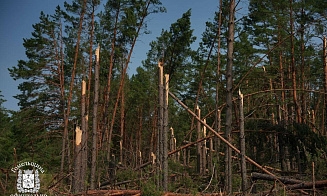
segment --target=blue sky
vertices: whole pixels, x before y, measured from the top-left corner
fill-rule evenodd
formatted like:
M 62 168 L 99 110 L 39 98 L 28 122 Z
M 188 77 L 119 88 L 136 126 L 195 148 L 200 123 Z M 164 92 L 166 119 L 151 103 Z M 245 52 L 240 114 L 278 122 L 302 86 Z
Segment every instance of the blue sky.
M 9 74 L 8 68 L 15 66 L 20 59 L 26 60 L 25 51 L 23 45 L 23 38 L 27 38 L 31 37 L 31 32 L 33 31 L 32 24 L 38 23 L 41 10 L 47 14 L 53 14 L 56 6 L 59 5 L 63 7 L 64 0 L 2 0 L 0 10 L 0 89 L 1 93 L 7 101 L 2 105 L 9 110 L 18 110 L 17 101 L 13 96 L 19 93 L 17 87 L 20 82 L 12 79 Z M 147 19 L 148 24 L 148 28 L 151 32 L 151 34 L 140 36 L 138 41 L 136 44 L 129 68 L 129 74 L 135 73 L 135 68 L 141 65 L 141 61 L 145 59 L 147 51 L 150 49 L 149 42 L 153 40 L 160 35 L 162 29 L 168 29 L 172 23 L 182 16 L 182 14 L 191 8 L 192 12 L 191 22 L 194 30 L 194 34 L 197 38 L 196 44 L 192 45 L 195 49 L 200 40 L 202 32 L 205 30 L 205 22 L 214 17 L 214 12 L 218 10 L 219 0 L 162 0 L 163 6 L 167 7 L 167 13 L 162 13 L 150 15 Z

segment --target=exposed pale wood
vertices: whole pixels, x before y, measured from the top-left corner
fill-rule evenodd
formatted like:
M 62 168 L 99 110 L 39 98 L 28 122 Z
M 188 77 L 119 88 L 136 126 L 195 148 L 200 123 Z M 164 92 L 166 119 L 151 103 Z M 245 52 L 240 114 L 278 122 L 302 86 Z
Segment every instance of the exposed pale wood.
M 91 189 L 94 189 L 95 187 L 95 176 L 97 164 L 97 151 L 98 137 L 97 133 L 98 129 L 98 111 L 99 91 L 99 68 L 100 52 L 100 48 L 98 45 L 98 47 L 96 50 L 96 62 L 94 70 L 95 70 L 94 77 L 95 82 L 94 87 L 94 93 L 93 108 L 93 112 L 92 131 L 92 152 L 91 163 L 91 180 L 90 178 L 91 184 Z
M 205 174 L 206 173 L 207 157 L 207 153 L 206 140 L 205 140 L 201 142 L 201 151 L 202 149 L 201 156 L 201 160 L 202 160 L 201 164 L 202 164 L 201 166 L 202 174 Z M 206 133 L 206 127 L 204 126 L 202 130 L 202 136 L 200 137 L 205 138 L 207 134 Z M 206 119 L 204 119 L 205 124 L 206 123 Z
M 82 132 L 82 131 L 78 125 L 75 130 L 76 134 L 75 145 L 77 146 L 81 144 Z
M 163 141 L 162 143 L 163 135 L 163 106 L 164 108 L 163 101 L 163 64 L 160 62 L 158 62 L 158 103 L 159 101 L 158 108 L 158 122 L 157 124 L 158 128 L 157 155 L 157 161 L 158 165 L 157 170 L 157 174 L 158 178 L 157 183 L 157 188 L 161 187 L 162 185 L 162 179 L 161 177 L 162 173 L 161 173 L 163 157 Z
M 158 147 L 157 151 L 158 155 L 157 154 L 158 166 L 158 178 L 159 176 L 157 187 L 161 187 L 162 185 L 162 176 L 161 178 L 162 173 L 161 170 L 163 166 L 163 122 L 164 108 L 164 104 L 163 95 L 164 97 L 163 88 L 163 64 L 160 62 L 158 62 L 158 103 L 159 101 L 158 107 L 159 105 L 158 112 L 158 124 L 157 122 L 158 128 Z
M 168 150 L 172 151 L 176 150 L 176 139 L 174 135 L 174 130 L 171 126 L 170 131 L 171 131 L 170 142 L 169 141 L 170 145 L 170 149 Z M 171 157 L 172 160 L 176 161 L 176 156 L 174 153 Z
M 81 151 L 82 131 L 79 126 L 76 126 L 75 132 L 76 132 L 75 148 L 74 165 L 73 185 L 73 189 L 75 192 L 79 192 L 81 189 L 81 181 L 80 183 L 81 177 L 81 165 L 82 159 L 81 161 L 82 156 L 81 155 Z
M 241 175 L 242 181 L 241 188 L 242 186 L 242 191 L 244 194 L 247 188 L 247 176 L 246 172 L 247 170 L 246 166 L 245 153 L 246 148 L 245 147 L 245 142 L 244 123 L 244 117 L 243 106 L 244 108 L 243 101 L 243 95 L 239 89 L 239 111 L 240 125 L 239 140 L 240 144 L 241 162 Z
M 87 126 L 86 106 L 86 84 L 85 80 L 82 80 L 82 86 L 81 93 L 82 91 L 81 100 L 81 118 L 82 116 L 81 123 L 81 129 L 82 133 L 81 138 L 81 152 L 79 152 L 81 157 L 80 179 L 78 179 L 80 182 L 80 191 L 83 191 L 85 188 L 85 175 L 87 171 L 87 128 L 88 124 Z
M 168 113 L 168 102 L 169 84 L 169 74 L 165 74 L 164 82 L 163 97 L 164 108 L 163 109 L 164 114 L 163 119 L 163 189 L 164 191 L 168 191 L 168 128 L 168 120 L 169 122 Z

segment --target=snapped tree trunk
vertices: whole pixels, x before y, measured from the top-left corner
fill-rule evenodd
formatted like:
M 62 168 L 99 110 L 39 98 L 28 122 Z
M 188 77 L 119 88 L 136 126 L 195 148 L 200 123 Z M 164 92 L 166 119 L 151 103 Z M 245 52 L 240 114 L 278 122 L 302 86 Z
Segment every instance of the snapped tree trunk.
M 243 100 L 243 95 L 240 90 L 239 93 L 239 107 L 240 113 L 239 111 L 240 119 L 240 131 L 239 135 L 240 143 L 241 161 L 241 170 L 242 186 L 241 184 L 243 194 L 245 194 L 245 192 L 247 188 L 247 176 L 246 171 L 247 171 L 246 167 L 245 150 L 245 138 L 244 127 L 244 123 Z
M 168 101 L 169 83 L 169 76 L 170 75 L 166 74 L 165 75 L 163 95 L 164 108 L 163 129 L 163 187 L 164 191 L 168 191 L 168 120 L 169 122 L 168 113 Z
M 158 178 L 159 176 L 157 187 L 158 185 L 158 188 L 162 186 L 162 176 L 161 178 L 163 163 L 163 141 L 162 143 L 163 137 L 163 126 L 164 104 L 163 95 L 164 97 L 163 88 L 163 65 L 160 61 L 158 64 L 158 95 L 158 103 L 159 101 L 158 107 L 159 105 L 158 114 L 158 148 L 158 152 L 157 156 L 158 160 Z
M 87 125 L 86 106 L 86 83 L 83 79 L 82 83 L 82 87 L 81 106 L 81 115 L 82 119 L 81 124 L 82 135 L 81 152 L 80 151 L 81 157 L 81 163 L 80 180 L 79 178 L 81 185 L 80 184 L 80 189 L 82 192 L 85 188 L 85 179 L 87 171 Z
M 206 151 L 207 151 L 206 141 L 205 139 L 202 143 L 201 141 L 201 148 L 202 152 L 201 154 L 201 158 L 202 162 L 201 160 L 202 165 L 201 166 L 202 173 L 204 176 L 206 172 L 207 158 L 206 153 L 207 155 Z M 205 138 L 206 136 L 206 127 L 204 126 L 201 133 L 201 138 Z M 206 119 L 204 119 L 205 124 L 206 123 Z
M 100 47 L 98 46 L 95 53 L 96 53 L 96 57 L 95 72 L 94 76 L 95 74 L 94 80 L 95 78 L 94 91 L 94 95 L 93 112 L 92 131 L 92 148 L 91 173 L 91 180 L 90 178 L 91 184 L 91 189 L 95 189 L 95 185 L 97 161 L 97 146 L 98 142 L 97 138 L 98 118 L 98 111 L 99 91 L 99 69 L 100 51 Z
M 75 133 L 76 131 L 75 148 L 74 166 L 74 173 L 73 182 L 74 180 L 73 187 L 73 192 L 80 192 L 81 188 L 81 166 L 82 158 L 81 154 L 82 138 L 82 131 L 79 126 L 76 126 Z

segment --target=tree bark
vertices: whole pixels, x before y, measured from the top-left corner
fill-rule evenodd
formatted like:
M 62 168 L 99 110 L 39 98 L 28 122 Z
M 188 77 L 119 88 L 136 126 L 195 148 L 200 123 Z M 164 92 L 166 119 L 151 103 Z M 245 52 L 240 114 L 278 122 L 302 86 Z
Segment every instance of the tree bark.
M 74 180 L 73 187 L 73 192 L 80 192 L 81 188 L 81 171 L 82 159 L 81 152 L 82 144 L 81 146 L 82 140 L 82 131 L 79 126 L 76 126 L 75 132 L 76 132 L 75 148 L 74 165 L 74 175 L 73 182 Z
M 121 111 L 120 128 L 120 143 L 119 141 L 120 149 L 120 162 L 123 163 L 123 142 L 124 130 L 125 116 L 124 112 L 125 114 L 125 109 L 124 107 L 125 103 L 124 88 L 122 88 L 121 103 Z M 123 72 L 123 65 L 122 67 L 122 74 Z M 142 116 L 141 117 L 142 119 Z
M 320 188 L 327 187 L 327 180 L 324 180 L 320 181 L 315 181 L 315 183 L 311 182 L 302 182 L 298 184 L 288 186 L 285 188 L 289 190 L 302 189 L 306 189 L 313 188 L 314 185 L 316 189 L 317 188 Z
M 91 189 L 95 189 L 95 183 L 96 175 L 95 177 L 96 172 L 97 162 L 97 151 L 98 137 L 97 133 L 98 123 L 98 111 L 99 91 L 99 69 L 100 51 L 100 47 L 98 46 L 95 53 L 96 53 L 96 57 L 95 72 L 94 76 L 95 74 L 94 80 L 95 78 L 94 91 L 94 100 L 93 107 L 92 136 L 92 148 L 91 173 L 91 180 L 90 178 L 91 184 Z
M 168 102 L 169 84 L 169 75 L 167 74 L 165 74 L 163 97 L 164 106 L 163 131 L 163 187 L 164 191 L 168 191 L 168 129 L 169 131 L 168 124 L 169 119 L 168 116 Z
M 83 191 L 85 188 L 85 175 L 87 171 L 87 125 L 86 106 L 86 83 L 83 79 L 82 83 L 82 87 L 81 106 L 81 115 L 82 119 L 81 124 L 82 135 L 81 152 L 78 152 L 81 154 L 81 158 L 80 179 L 80 191 Z
M 327 119 L 326 121 L 327 115 L 327 41 L 326 37 L 324 37 L 323 42 L 323 54 L 324 70 L 324 90 L 325 94 L 324 99 L 324 117 L 323 122 L 325 122 L 324 129 L 323 131 L 326 137 L 327 137 Z
M 305 52 L 304 35 L 304 23 L 301 19 L 301 31 L 300 29 L 301 37 L 301 83 L 302 89 L 305 89 L 306 84 L 305 69 Z M 307 94 L 303 93 L 301 95 L 301 109 L 302 113 L 301 114 L 303 119 L 303 123 L 306 123 L 307 105 L 306 99 L 306 95 Z M 301 17 L 304 18 L 304 10 L 303 5 L 302 3 L 301 13 Z
M 158 64 L 158 95 L 158 103 L 159 101 L 158 107 L 159 105 L 158 114 L 158 146 L 157 144 L 158 150 L 157 148 L 158 154 L 157 153 L 158 163 L 158 178 L 159 176 L 158 183 L 158 188 L 162 186 L 162 179 L 161 174 L 162 176 L 163 159 L 163 141 L 162 143 L 163 137 L 163 128 L 164 102 L 163 98 L 164 94 L 163 89 L 163 65 L 160 61 Z
M 244 127 L 244 123 L 243 100 L 243 95 L 240 90 L 239 93 L 239 103 L 240 127 L 240 131 L 239 135 L 240 143 L 241 161 L 241 170 L 242 186 L 241 184 L 243 194 L 245 194 L 245 192 L 247 188 L 247 176 L 246 171 L 247 171 L 246 167 L 245 152 L 245 140 Z
M 234 32 L 234 28 L 235 6 L 235 0 L 230 0 L 229 16 L 228 29 L 227 52 L 227 56 L 226 79 L 226 92 L 227 90 L 226 97 L 226 129 L 225 136 L 228 142 L 230 143 L 232 139 L 231 137 L 232 127 L 232 101 L 233 79 L 233 54 Z M 232 193 L 232 162 L 231 155 L 232 157 L 232 152 L 231 148 L 227 145 L 226 146 L 225 169 L 225 189 L 228 195 Z
M 202 174 L 202 158 L 201 153 L 202 155 L 201 147 L 201 143 L 198 143 L 197 146 L 197 172 L 200 174 Z M 197 131 L 197 140 L 201 139 L 201 124 L 198 120 L 196 125 Z M 196 107 L 196 112 L 197 116 L 201 119 L 201 109 L 200 111 L 199 106 Z
M 222 9 L 222 0 L 220 0 L 219 7 L 219 18 L 218 37 L 218 41 L 217 58 L 217 62 L 216 79 L 217 77 L 216 91 L 215 110 L 215 128 L 216 132 L 220 132 L 218 125 L 219 117 L 219 112 L 220 112 L 218 107 L 219 99 L 219 84 L 220 66 L 221 63 L 220 58 L 220 51 L 221 37 L 221 33 Z M 214 139 L 215 143 L 214 147 L 216 151 L 217 153 L 220 146 L 217 138 Z M 217 157 L 219 157 L 218 155 Z
M 202 159 L 201 164 L 202 162 L 201 166 L 202 174 L 205 175 L 206 173 L 207 157 L 206 152 L 207 150 L 206 141 L 205 139 L 202 143 L 201 141 L 201 151 L 202 149 L 201 156 L 201 161 Z M 206 127 L 204 126 L 201 133 L 201 138 L 205 138 L 206 136 Z M 206 123 L 206 119 L 204 119 L 205 124 Z

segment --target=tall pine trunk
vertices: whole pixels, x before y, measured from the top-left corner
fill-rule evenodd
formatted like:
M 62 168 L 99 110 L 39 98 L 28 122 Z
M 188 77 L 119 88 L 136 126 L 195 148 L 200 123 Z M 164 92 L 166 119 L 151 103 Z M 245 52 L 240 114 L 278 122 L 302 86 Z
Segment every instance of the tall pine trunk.
M 240 144 L 241 162 L 241 174 L 242 182 L 241 187 L 244 195 L 247 188 L 247 180 L 246 167 L 245 150 L 246 150 L 245 145 L 245 139 L 244 120 L 244 113 L 243 106 L 244 108 L 243 101 L 243 95 L 240 90 L 239 93 L 239 109 L 240 127 L 239 125 L 240 129 L 239 138 Z
M 217 121 L 220 121 L 220 112 L 218 107 L 219 97 L 219 83 L 220 63 L 221 63 L 220 59 L 220 55 L 221 33 L 221 27 L 222 15 L 221 17 L 222 11 L 222 0 L 220 0 L 219 7 L 219 19 L 218 36 L 218 40 L 217 59 L 217 66 L 216 75 L 217 79 L 216 90 L 215 109 L 215 130 L 218 134 L 220 131 L 220 127 L 217 125 L 221 123 Z M 214 140 L 215 141 L 214 148 L 217 155 L 219 161 L 219 157 L 218 150 L 220 146 L 220 141 L 219 139 L 215 137 Z M 216 172 L 215 171 L 215 177 L 219 177 L 216 174 L 219 174 Z
M 71 102 L 73 90 L 75 74 L 78 56 L 80 39 L 81 35 L 82 27 L 87 0 L 84 1 L 84 2 L 82 11 L 80 16 L 80 20 L 78 36 L 76 45 L 74 62 L 73 67 L 72 73 L 71 80 L 69 95 L 67 106 L 67 109 L 64 121 L 64 130 L 62 146 L 62 151 L 61 160 L 60 173 L 63 174 L 64 167 L 65 161 L 66 149 L 68 149 L 68 123 L 70 111 Z
M 295 63 L 294 44 L 294 35 L 293 30 L 294 26 L 293 21 L 293 0 L 290 0 L 290 14 L 291 32 L 291 64 L 292 78 L 293 96 L 293 100 L 295 107 L 296 117 L 296 121 L 297 123 L 301 123 L 302 121 L 300 109 L 300 107 L 298 103 L 297 92 L 296 87 L 297 89 L 296 80 L 296 70 Z
M 325 93 L 324 100 L 324 120 L 323 118 L 324 125 L 324 129 L 323 131 L 326 137 L 327 137 L 327 119 L 326 121 L 327 115 L 327 105 L 326 107 L 327 101 L 327 41 L 326 37 L 324 37 L 323 42 L 323 54 L 324 70 L 324 89 Z
M 227 56 L 226 79 L 226 114 L 226 129 L 225 136 L 228 142 L 231 142 L 232 138 L 231 136 L 232 130 L 232 105 L 233 105 L 232 101 L 233 79 L 233 50 L 234 36 L 234 32 L 235 0 L 230 0 L 229 16 L 228 29 L 227 52 Z M 232 149 L 227 145 L 226 144 L 225 163 L 225 187 L 227 194 L 231 194 L 232 192 L 232 158 L 231 160 L 232 153 Z
M 100 53 L 100 49 L 98 45 L 98 47 L 96 50 L 96 62 L 94 71 L 95 75 L 94 77 L 95 81 L 94 88 L 94 95 L 93 112 L 92 131 L 92 148 L 91 173 L 91 179 L 90 181 L 91 189 L 95 189 L 96 172 L 97 162 L 97 147 L 98 139 L 97 141 L 98 116 L 98 111 L 99 91 L 99 67 Z

